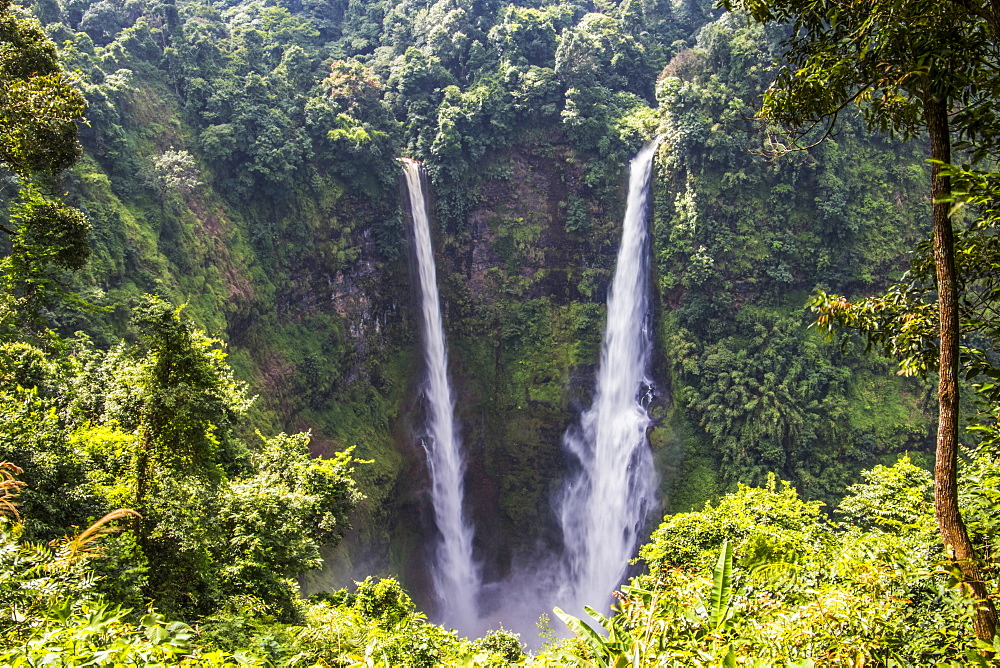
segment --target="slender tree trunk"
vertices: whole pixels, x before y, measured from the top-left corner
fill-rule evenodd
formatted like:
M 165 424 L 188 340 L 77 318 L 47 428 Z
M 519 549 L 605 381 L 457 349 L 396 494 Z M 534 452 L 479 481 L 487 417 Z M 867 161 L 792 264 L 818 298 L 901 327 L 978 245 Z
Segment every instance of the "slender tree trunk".
M 959 442 L 959 337 L 958 290 L 952 227 L 949 213 L 951 205 L 946 199 L 951 195 L 950 178 L 942 174 L 940 165 L 934 164 L 932 168 L 932 201 L 933 243 L 938 293 L 940 335 L 939 386 L 938 390 L 939 416 L 936 449 L 935 480 L 935 511 L 943 543 L 961 574 L 963 583 L 979 603 L 973 621 L 975 635 L 982 640 L 992 640 L 996 626 L 996 612 L 981 574 L 975 551 L 961 516 L 958 504 L 957 473 Z M 931 158 L 945 163 L 951 160 L 949 125 L 946 103 L 929 95 L 923 100 L 931 146 Z
M 148 428 L 143 427 L 140 432 L 139 443 L 136 464 L 136 480 L 134 506 L 137 509 L 142 509 L 148 492 L 148 484 L 150 476 L 150 454 L 152 449 L 151 438 L 148 433 Z
M 153 457 L 154 447 L 153 431 L 148 424 L 147 408 L 144 406 L 141 411 L 136 455 L 134 500 L 133 509 L 138 513 L 134 519 L 132 527 L 137 543 L 145 550 L 146 527 L 144 521 L 148 510 L 146 503 L 150 490 L 154 465 Z

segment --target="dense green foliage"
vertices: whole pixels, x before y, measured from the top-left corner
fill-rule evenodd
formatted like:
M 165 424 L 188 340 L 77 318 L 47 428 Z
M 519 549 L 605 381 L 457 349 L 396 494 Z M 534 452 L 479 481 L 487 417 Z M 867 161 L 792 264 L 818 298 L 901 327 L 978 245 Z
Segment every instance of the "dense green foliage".
M 4 350 L 2 434 L 0 460 L 21 462 L 26 487 L 21 504 L 27 535 L 33 539 L 50 538 L 119 507 L 133 507 L 141 513 L 132 532 L 111 540 L 106 585 L 125 602 L 135 605 L 154 597 L 163 611 L 197 610 L 208 613 L 236 594 L 251 595 L 276 617 L 292 618 L 297 589 L 289 579 L 320 564 L 319 546 L 335 543 L 345 532 L 348 513 L 358 499 L 349 451 L 328 460 L 309 458 L 307 434 L 276 436 L 249 447 L 234 435 L 231 420 L 248 403 L 218 348 L 165 303 L 151 298 L 145 311 L 160 316 L 147 323 L 148 344 L 100 351 L 84 338 L 62 342 L 74 364 L 46 364 L 32 380 L 9 372 L 16 361 L 45 359 L 40 349 L 9 343 Z
M 56 176 L 80 156 L 76 123 L 86 110 L 86 101 L 60 66 L 55 48 L 38 23 L 19 16 L 8 0 L 0 4 L 0 109 L 0 167 L 7 182 L 2 193 L 6 221 L 0 227 L 6 238 L 0 248 L 10 247 L 0 263 L 0 280 L 4 289 L 0 306 L 0 326 L 8 330 L 45 328 L 41 312 L 66 292 L 60 279 L 69 271 L 81 269 L 90 252 L 86 237 L 90 225 L 81 212 L 64 204 L 52 191 L 59 187 Z
M 854 295 L 883 289 L 907 267 L 905 256 L 926 234 L 928 171 L 921 142 L 904 145 L 865 129 L 862 117 L 845 113 L 834 139 L 795 155 L 766 160 L 768 134 L 749 120 L 771 78 L 784 28 L 754 24 L 699 0 L 503 4 L 468 0 L 378 0 L 349 3 L 177 0 L 35 0 L 24 10 L 0 4 L 0 195 L 2 298 L 0 317 L 0 459 L 21 466 L 20 522 L 4 520 L 2 545 L 5 662 L 34 660 L 52 648 L 139 662 L 187 662 L 193 665 L 507 665 L 524 657 L 519 638 L 503 629 L 471 642 L 426 621 L 396 580 L 364 577 L 396 572 L 420 604 L 432 601 L 425 576 L 426 478 L 416 438 L 423 417 L 414 392 L 420 374 L 395 156 L 424 160 L 431 175 L 438 267 L 463 439 L 469 454 L 469 501 L 487 579 L 500 578 L 519 555 L 557 543 L 550 496 L 565 470 L 560 437 L 591 390 L 622 211 L 625 162 L 640 145 L 661 133 L 652 212 L 657 391 L 651 433 L 667 518 L 641 555 L 650 571 L 624 592 L 607 641 L 573 624 L 581 639 L 552 642 L 527 662 L 626 661 L 638 650 L 645 659 L 710 664 L 746 656 L 770 665 L 976 661 L 965 626 L 969 608 L 938 563 L 941 555 L 929 533 L 925 473 L 934 411 L 928 382 L 893 374 L 895 362 L 848 339 L 839 348 L 810 327 L 803 305 L 814 289 Z M 993 422 L 985 420 L 963 476 L 962 502 L 993 579 L 996 474 Z M 323 566 L 357 504 L 335 585 L 357 578 L 357 589 L 300 600 L 295 577 Z M 124 506 L 141 513 L 116 520 L 124 531 L 100 537 L 93 551 L 58 569 L 60 539 Z M 988 266 L 992 222 L 967 243 L 971 286 L 995 292 Z M 50 102 L 59 115 L 53 126 L 33 127 L 31 106 Z M 980 328 L 973 359 L 990 360 L 994 330 Z M 969 205 L 990 209 L 990 188 L 970 182 Z M 905 297 L 923 302 L 933 285 L 925 276 Z M 70 87 L 45 32 L 78 79 Z M 38 61 L 29 78 L 11 43 Z M 309 591 L 331 588 L 320 575 L 306 579 Z M 934 349 L 923 330 L 920 352 Z
M 736 481 L 760 483 L 768 471 L 796 481 L 807 496 L 833 502 L 859 470 L 905 449 L 926 449 L 931 429 L 922 385 L 886 379 L 892 363 L 850 351 L 846 358 L 805 327 L 810 322 L 799 309 L 810 290 L 837 285 L 845 292 L 869 290 L 904 267 L 898 260 L 923 234 L 926 203 L 918 198 L 927 177 L 916 147 L 898 147 L 879 135 L 869 136 L 857 118 L 846 117 L 836 138 L 804 152 L 766 160 L 767 136 L 749 121 L 769 76 L 769 63 L 781 33 L 730 14 L 705 27 L 692 47 L 675 55 L 657 86 L 671 150 L 664 160 L 668 178 L 660 179 L 654 213 L 655 260 L 663 311 L 661 331 L 665 360 L 671 369 L 675 410 L 669 420 L 684 449 L 670 506 L 675 509 L 695 508 L 715 490 L 732 488 Z
M 995 113 L 1000 9 L 990 2 L 951 7 L 939 3 L 905 0 L 825 6 L 810 2 L 749 0 L 723 4 L 744 9 L 756 20 L 765 24 L 791 22 L 791 30 L 782 44 L 784 61 L 773 84 L 763 96 L 762 118 L 790 125 L 798 136 L 819 124 L 833 130 L 842 111 L 852 107 L 861 111 L 868 128 L 912 137 L 919 129 L 925 131 L 929 142 L 931 212 L 937 346 L 937 356 L 928 366 L 936 369 L 938 416 L 935 451 L 935 513 L 944 547 L 951 555 L 964 585 L 980 603 L 972 620 L 977 638 L 990 642 L 996 634 L 997 613 L 959 507 L 958 476 L 961 407 L 959 377 L 964 369 L 967 380 L 979 371 L 963 367 L 960 297 L 969 298 L 957 267 L 952 183 L 952 134 L 960 137 L 976 159 L 995 154 L 999 127 Z M 863 329 L 875 323 L 862 317 Z M 921 308 L 918 318 L 930 310 Z
M 425 161 L 432 175 L 445 303 L 464 433 L 475 454 L 471 465 L 494 482 L 474 488 L 476 514 L 501 517 L 497 559 L 546 535 L 550 481 L 561 475 L 560 435 L 589 388 L 620 217 L 622 169 L 632 152 L 659 130 L 666 133 L 657 182 L 655 257 L 662 316 L 656 324 L 664 352 L 656 374 L 663 389 L 658 432 L 667 507 L 688 508 L 741 480 L 753 481 L 774 468 L 812 494 L 831 501 L 859 469 L 905 448 L 920 448 L 928 427 L 918 388 L 885 386 L 879 365 L 841 358 L 796 328 L 788 347 L 773 350 L 783 360 L 805 349 L 805 377 L 821 376 L 808 398 L 830 407 L 798 442 L 794 427 L 747 452 L 784 447 L 791 451 L 750 465 L 724 441 L 741 436 L 695 406 L 713 391 L 702 377 L 680 372 L 688 362 L 670 342 L 686 332 L 708 350 L 685 350 L 698 357 L 752 350 L 738 329 L 771 328 L 815 286 L 853 291 L 881 282 L 920 231 L 915 222 L 924 203 L 909 194 L 925 175 L 916 154 L 853 130 L 803 161 L 768 162 L 747 152 L 762 141 L 745 122 L 765 84 L 776 38 L 730 14 L 715 21 L 705 3 L 548 4 L 531 8 L 446 1 L 432 4 L 371 2 L 338 9 L 263 3 L 212 5 L 196 1 L 129 7 L 97 3 L 34 10 L 81 76 L 91 122 L 80 134 L 88 155 L 73 172 L 70 190 L 93 225 L 93 261 L 80 274 L 80 294 L 113 310 L 95 314 L 52 313 L 66 333 L 84 325 L 102 348 L 127 331 L 127 301 L 147 291 L 181 304 L 200 325 L 230 342 L 235 370 L 261 397 L 248 418 L 261 428 L 276 419 L 288 430 L 312 427 L 317 451 L 353 446 L 375 462 L 358 473 L 374 522 L 365 522 L 366 541 L 412 542 L 400 518 L 416 487 L 403 476 L 417 455 L 398 433 L 420 417 L 408 404 L 415 364 L 410 305 L 405 295 L 405 240 L 396 201 L 383 196 L 398 180 L 394 156 L 404 152 Z M 863 407 L 874 394 L 891 405 L 874 419 Z M 756 377 L 745 389 L 757 397 L 774 391 Z M 850 369 L 850 383 L 829 378 Z M 829 419 L 850 425 L 831 433 Z
M 351 592 L 341 590 L 296 603 L 300 619 L 296 624 L 279 623 L 253 596 L 232 596 L 225 609 L 203 619 L 198 630 L 153 613 L 138 618 L 101 600 L 93 567 L 109 557 L 98 548 L 109 518 L 51 548 L 23 543 L 19 526 L 1 518 L 0 560 L 5 586 L 0 591 L 5 608 L 18 613 L 4 626 L 7 641 L 18 643 L 3 656 L 13 666 L 48 657 L 76 665 L 92 659 L 187 665 L 295 665 L 464 666 L 543 665 L 710 665 L 737 661 L 760 665 L 948 665 L 988 665 L 967 627 L 972 605 L 959 591 L 937 542 L 930 493 L 931 475 L 904 458 L 891 467 L 877 466 L 852 485 L 831 522 L 816 503 L 802 500 L 787 483 L 760 488 L 742 487 L 701 511 L 668 516 L 640 553 L 649 570 L 623 588 L 612 618 L 589 609 L 594 624 L 609 631 L 606 637 L 556 608 L 578 640 L 548 642 L 541 652 L 526 656 L 517 636 L 501 629 L 471 642 L 426 621 L 394 579 L 366 578 Z M 963 504 L 975 535 L 988 538 L 995 525 L 996 434 L 990 433 L 966 471 Z

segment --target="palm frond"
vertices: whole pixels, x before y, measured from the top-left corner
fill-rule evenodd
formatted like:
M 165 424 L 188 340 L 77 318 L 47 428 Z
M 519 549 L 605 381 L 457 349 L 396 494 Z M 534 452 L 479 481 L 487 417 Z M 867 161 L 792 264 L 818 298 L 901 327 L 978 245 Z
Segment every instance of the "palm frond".
M 15 476 L 20 474 L 24 471 L 19 467 L 9 462 L 0 462 L 0 515 L 5 515 L 16 520 L 20 519 L 16 508 L 17 504 L 14 500 L 20 493 L 20 489 L 26 485 L 25 483 L 17 480 Z
M 47 565 L 47 570 L 61 570 L 69 567 L 84 559 L 91 558 L 99 555 L 101 550 L 94 542 L 102 536 L 119 531 L 123 528 L 119 526 L 108 526 L 111 522 L 128 517 L 140 517 L 139 513 L 131 509 L 121 508 L 108 513 L 81 533 L 71 537 L 65 536 L 49 543 L 57 550 L 57 558 Z

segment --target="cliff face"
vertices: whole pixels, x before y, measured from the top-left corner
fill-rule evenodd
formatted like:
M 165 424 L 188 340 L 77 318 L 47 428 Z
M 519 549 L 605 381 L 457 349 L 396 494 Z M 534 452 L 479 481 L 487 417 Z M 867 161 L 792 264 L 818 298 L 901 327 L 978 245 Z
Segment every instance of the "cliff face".
M 649 435 L 659 465 L 664 510 L 688 510 L 740 482 L 761 482 L 769 471 L 796 482 L 806 495 L 830 501 L 858 469 L 923 446 L 929 428 L 923 385 L 891 376 L 891 363 L 818 340 L 802 304 L 815 286 L 852 293 L 873 290 L 904 268 L 903 255 L 926 226 L 921 152 L 866 133 L 850 120 L 835 141 L 773 161 L 760 155 L 765 139 L 749 122 L 777 40 L 735 17 L 713 17 L 698 3 L 555 4 L 531 8 L 443 0 L 434 4 L 377 2 L 340 7 L 233 3 L 221 8 L 193 1 L 121 10 L 112 26 L 67 10 L 48 23 L 91 101 L 90 125 L 83 133 L 87 156 L 66 180 L 73 199 L 92 219 L 95 259 L 78 287 L 113 310 L 97 315 L 54 314 L 63 330 L 85 328 L 105 346 L 130 332 L 121 304 L 146 291 L 183 303 L 200 324 L 229 343 L 230 362 L 260 395 L 248 431 L 311 430 L 318 456 L 354 446 L 365 501 L 338 567 L 341 578 L 364 558 L 357 572 L 403 571 L 418 594 L 432 526 L 419 435 L 423 419 L 418 387 L 423 370 L 395 156 L 404 153 L 425 160 L 431 173 L 438 269 L 460 429 L 468 454 L 467 489 L 487 581 L 500 577 L 516 556 L 559 545 L 550 502 L 566 471 L 561 436 L 589 401 L 624 208 L 627 158 L 655 133 L 666 135 L 656 163 L 653 239 L 656 422 Z

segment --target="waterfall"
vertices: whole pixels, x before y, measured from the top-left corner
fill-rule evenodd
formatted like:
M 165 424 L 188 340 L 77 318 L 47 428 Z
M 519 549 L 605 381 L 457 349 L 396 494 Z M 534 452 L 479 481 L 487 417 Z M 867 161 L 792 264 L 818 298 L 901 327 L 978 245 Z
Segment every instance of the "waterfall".
M 628 199 L 616 269 L 607 303 L 607 317 L 595 394 L 591 407 L 581 417 L 579 426 L 566 431 L 562 445 L 580 467 L 567 483 L 555 505 L 564 537 L 566 570 L 560 600 L 580 610 L 585 603 L 599 609 L 611 600 L 611 594 L 625 576 L 629 561 L 634 555 L 646 513 L 655 501 L 655 471 L 645 431 L 650 423 L 646 408 L 652 387 L 647 372 L 652 341 L 647 320 L 648 308 L 649 246 L 647 228 L 647 204 L 656 140 L 643 148 L 631 162 Z
M 427 366 L 427 378 L 422 388 L 427 401 L 427 431 L 421 442 L 426 452 L 432 487 L 431 492 L 436 524 L 440 534 L 432 573 L 435 590 L 441 604 L 442 623 L 464 632 L 474 631 L 478 618 L 475 600 L 480 587 L 479 570 L 473 559 L 472 546 L 473 530 L 466 520 L 462 509 L 464 465 L 459 438 L 453 416 L 454 400 L 447 373 L 448 362 L 424 189 L 423 166 L 415 161 L 402 158 L 412 213 L 416 260 L 420 284 L 424 356 Z

